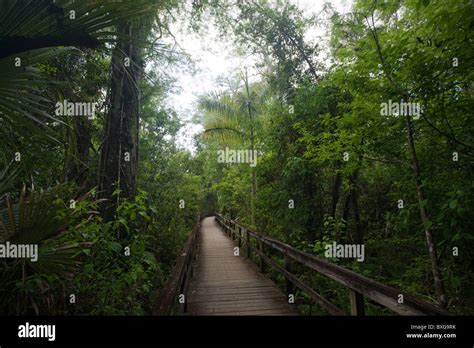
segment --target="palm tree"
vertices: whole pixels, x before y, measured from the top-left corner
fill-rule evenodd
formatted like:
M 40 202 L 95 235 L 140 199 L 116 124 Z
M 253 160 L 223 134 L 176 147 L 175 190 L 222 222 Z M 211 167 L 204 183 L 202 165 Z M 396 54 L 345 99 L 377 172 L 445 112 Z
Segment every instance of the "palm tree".
M 79 254 L 86 245 L 60 237 L 67 237 L 69 220 L 80 210 L 64 209 L 65 215 L 61 217 L 58 216 L 58 206 L 52 203 L 64 189 L 61 184 L 47 190 L 37 192 L 33 187 L 28 193 L 25 186 L 20 194 L 19 200 L 15 201 L 7 194 L 0 196 L 0 243 L 8 242 L 15 244 L 38 245 L 37 261 L 25 258 L 0 260 L 0 277 L 2 281 L 2 287 L 0 287 L 0 307 L 9 314 L 24 314 L 33 310 L 37 315 L 42 310 L 54 303 L 51 293 L 47 291 L 50 287 L 50 277 L 68 277 L 74 275 L 81 263 Z M 35 280 L 35 287 L 27 283 L 31 280 Z M 86 196 L 78 197 L 77 202 L 82 201 Z M 44 291 L 44 296 L 38 296 Z M 47 309 L 54 311 L 53 307 Z
M 265 95 L 264 90 L 257 88 L 260 86 L 250 86 L 247 70 L 240 76 L 244 89 L 233 94 L 225 93 L 210 95 L 201 99 L 199 104 L 200 108 L 205 113 L 203 138 L 218 142 L 225 145 L 248 144 L 253 154 L 255 154 L 257 138 L 257 131 L 259 127 L 259 107 Z M 251 201 L 251 224 L 255 227 L 255 200 L 257 189 L 256 168 L 251 166 L 252 176 Z

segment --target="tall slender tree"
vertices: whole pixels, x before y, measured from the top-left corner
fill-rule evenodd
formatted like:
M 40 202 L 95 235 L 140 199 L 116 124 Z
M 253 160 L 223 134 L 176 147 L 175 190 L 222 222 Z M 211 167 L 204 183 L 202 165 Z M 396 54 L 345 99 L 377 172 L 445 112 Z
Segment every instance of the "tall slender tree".
M 200 108 L 206 112 L 205 123 L 204 137 L 210 139 L 216 140 L 223 144 L 235 144 L 248 145 L 254 155 L 257 150 L 257 131 L 259 123 L 258 111 L 259 99 L 264 98 L 264 91 L 258 91 L 250 85 L 247 69 L 241 75 L 241 79 L 243 83 L 243 89 L 238 92 L 234 95 L 224 94 L 203 98 L 200 103 Z M 252 180 L 250 204 L 251 208 L 251 223 L 255 226 L 255 200 L 257 189 L 257 183 L 256 168 L 252 166 L 251 170 Z

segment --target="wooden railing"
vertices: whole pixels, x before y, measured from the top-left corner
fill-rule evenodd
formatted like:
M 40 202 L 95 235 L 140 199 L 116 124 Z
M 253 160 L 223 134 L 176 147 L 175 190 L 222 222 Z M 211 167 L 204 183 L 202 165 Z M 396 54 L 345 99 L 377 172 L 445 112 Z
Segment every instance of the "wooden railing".
M 186 311 L 187 295 L 187 291 L 190 279 L 192 278 L 193 265 L 197 250 L 197 237 L 200 230 L 200 219 L 199 217 L 191 234 L 188 238 L 168 280 L 164 288 L 160 293 L 158 298 L 159 300 L 154 313 L 156 315 L 178 315 L 182 314 Z
M 216 213 L 216 220 L 226 233 L 238 242 L 239 249 L 245 244 L 247 257 L 251 257 L 252 252 L 259 258 L 261 270 L 264 273 L 266 265 L 269 265 L 286 278 L 286 291 L 288 295 L 294 293 L 294 287 L 298 288 L 309 296 L 313 301 L 332 315 L 346 315 L 344 311 L 323 297 L 309 285 L 300 280 L 292 271 L 294 264 L 300 264 L 341 284 L 349 289 L 350 306 L 352 315 L 364 315 L 364 297 L 369 299 L 401 315 L 449 315 L 450 313 L 432 304 L 424 302 L 405 292 L 370 279 L 333 263 L 299 250 L 287 244 L 260 234 L 243 225 Z M 269 257 L 267 248 L 280 253 L 284 258 L 284 268 Z

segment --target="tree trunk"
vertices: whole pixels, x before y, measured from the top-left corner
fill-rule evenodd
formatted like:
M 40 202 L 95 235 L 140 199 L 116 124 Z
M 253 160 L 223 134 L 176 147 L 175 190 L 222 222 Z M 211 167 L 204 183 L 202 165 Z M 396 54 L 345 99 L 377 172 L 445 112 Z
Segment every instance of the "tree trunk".
M 118 33 L 129 38 L 129 40 L 117 45 L 113 53 L 112 60 L 111 86 L 109 102 L 109 107 L 106 118 L 99 170 L 99 185 L 100 197 L 108 200 L 102 207 L 103 218 L 107 221 L 113 220 L 115 214 L 116 206 L 120 198 L 132 198 L 136 192 L 136 182 L 138 166 L 138 148 L 139 114 L 140 110 L 139 99 L 139 87 L 142 76 L 142 68 L 143 64 L 142 53 L 136 43 L 141 37 L 142 30 L 140 24 L 126 22 L 118 26 Z M 119 189 L 117 196 L 113 198 L 113 192 Z
M 422 185 L 420 172 L 413 135 L 411 120 L 409 115 L 405 115 L 408 143 L 412 161 L 412 167 L 415 178 L 420 214 L 424 226 L 425 234 L 430 256 L 435 288 L 439 305 L 444 308 L 446 307 L 447 303 L 444 286 L 442 280 L 435 244 L 433 240 L 428 211 L 425 207 L 425 194 Z
M 67 134 L 67 139 L 64 144 L 65 153 L 64 168 L 64 182 L 73 182 L 77 184 L 79 188 L 79 195 L 86 192 L 95 185 L 90 178 L 90 173 L 89 169 L 90 163 L 90 156 L 89 152 L 92 147 L 91 133 L 92 127 L 92 121 L 87 117 L 71 117 L 67 122 L 71 122 L 66 130 Z M 73 102 L 80 102 L 74 92 L 70 90 L 64 92 L 64 99 Z
M 360 213 L 358 203 L 358 192 L 356 187 L 354 187 L 352 196 L 352 201 L 354 213 L 355 226 L 356 238 L 356 243 L 359 244 L 363 244 L 364 242 L 364 235 L 361 223 L 360 217 Z M 355 186 L 355 181 L 354 184 Z
M 351 231 L 347 230 L 347 235 L 351 242 L 355 241 L 358 245 L 363 243 L 363 232 L 360 217 L 360 213 L 358 203 L 358 198 L 357 183 L 359 172 L 359 168 L 357 168 L 349 178 L 349 182 L 351 187 L 346 199 L 344 206 L 342 219 L 347 222 L 348 222 L 351 204 L 352 205 L 354 218 L 355 227 L 355 231 Z M 360 165 L 360 157 L 359 159 L 359 167 Z
M 248 80 L 247 69 L 245 72 L 245 85 L 247 96 L 247 106 L 250 123 L 250 136 L 252 156 L 256 156 L 255 149 L 255 137 L 253 125 L 251 106 L 251 99 Z M 255 200 L 256 196 L 257 186 L 256 172 L 255 167 L 251 168 L 252 173 L 252 177 L 251 200 L 251 223 L 252 227 L 256 227 L 255 224 Z
M 336 175 L 332 192 L 331 211 L 331 216 L 332 216 L 334 220 L 336 217 L 337 205 L 339 201 L 340 193 L 340 189 L 342 182 L 342 177 L 341 173 L 338 172 Z M 338 161 L 336 164 L 336 169 L 337 171 L 340 165 Z
M 257 227 L 255 225 L 255 201 L 257 188 L 256 173 L 255 168 L 252 168 L 252 191 L 251 214 L 251 222 L 253 227 Z M 252 150 L 253 151 L 254 151 L 253 147 Z
M 412 164 L 413 173 L 415 178 L 418 202 L 421 217 L 424 227 L 426 240 L 428 246 L 431 264 L 432 272 L 434 279 L 435 289 L 439 304 L 442 308 L 446 308 L 447 302 L 444 286 L 442 280 L 437 254 L 431 230 L 428 211 L 425 207 L 425 200 L 426 198 L 422 186 L 419 163 L 417 158 L 410 115 L 405 115 L 406 126 L 407 130 L 407 135 Z M 384 72 L 391 86 L 400 91 L 401 89 L 391 75 L 391 71 L 384 58 L 378 36 L 373 15 L 372 12 L 372 26 L 369 22 L 368 18 L 365 17 L 368 26 L 374 40 L 379 58 Z M 409 103 L 409 96 L 407 92 L 400 93 Z

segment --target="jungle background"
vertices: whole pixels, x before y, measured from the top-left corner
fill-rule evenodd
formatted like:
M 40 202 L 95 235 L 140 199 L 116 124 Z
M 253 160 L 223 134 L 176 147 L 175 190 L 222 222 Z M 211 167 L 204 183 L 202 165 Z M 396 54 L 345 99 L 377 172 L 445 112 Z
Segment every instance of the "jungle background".
M 289 1 L 157 1 L 19 1 L 1 0 L 0 13 L 0 241 L 40 245 L 38 262 L 21 259 L 0 259 L 0 314 L 150 315 L 183 244 L 199 216 L 212 216 L 216 210 L 263 233 L 317 256 L 323 256 L 326 243 L 365 243 L 365 263 L 344 259 L 331 260 L 368 277 L 396 287 L 459 314 L 474 314 L 474 203 L 473 40 L 474 12 L 471 0 L 355 0 L 346 13 L 339 13 L 330 1 L 320 6 L 328 21 L 323 21 Z M 185 30 L 205 36 L 209 22 L 240 56 L 252 55 L 249 65 L 229 73 L 219 91 L 202 91 L 192 117 L 202 130 L 189 136 L 194 144 L 190 149 L 179 145 L 179 132 L 184 124 L 167 101 L 176 84 L 170 69 L 193 67 L 193 57 L 174 43 L 172 27 L 176 20 L 186 24 Z M 320 293 L 340 306 L 348 306 L 345 289 L 320 276 L 303 272 L 300 276 L 315 285 Z M 421 117 L 381 116 L 380 105 L 390 100 L 418 102 L 422 108 Z M 225 148 L 258 150 L 257 165 L 217 163 L 217 150 Z M 93 118 L 55 114 L 55 104 L 63 101 L 96 103 L 96 112 Z M 323 27 L 329 38 L 327 46 L 307 35 L 316 22 Z M 389 314 L 386 310 L 371 304 L 367 314 Z

